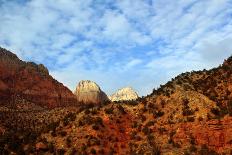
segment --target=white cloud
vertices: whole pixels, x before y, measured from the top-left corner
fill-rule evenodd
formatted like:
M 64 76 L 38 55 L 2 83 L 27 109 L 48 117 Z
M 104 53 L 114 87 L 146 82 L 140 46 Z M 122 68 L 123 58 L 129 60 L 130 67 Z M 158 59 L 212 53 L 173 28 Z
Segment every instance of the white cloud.
M 126 70 L 131 68 L 142 63 L 142 60 L 140 59 L 134 59 L 130 61 L 125 65 L 124 69 Z
M 35 61 L 47 65 L 51 71 L 51 73 L 56 78 L 73 89 L 77 82 L 82 79 L 90 79 L 97 82 L 109 93 L 123 86 L 131 85 L 143 95 L 149 92 L 155 87 L 176 75 L 187 70 L 209 68 L 218 65 L 225 58 L 232 54 L 232 48 L 231 44 L 232 38 L 232 2 L 229 0 L 181 0 L 177 1 L 169 0 L 115 0 L 96 1 L 90 0 L 31 0 L 26 2 L 8 1 L 3 1 L 0 6 L 0 45 L 16 52 L 19 57 L 25 60 Z

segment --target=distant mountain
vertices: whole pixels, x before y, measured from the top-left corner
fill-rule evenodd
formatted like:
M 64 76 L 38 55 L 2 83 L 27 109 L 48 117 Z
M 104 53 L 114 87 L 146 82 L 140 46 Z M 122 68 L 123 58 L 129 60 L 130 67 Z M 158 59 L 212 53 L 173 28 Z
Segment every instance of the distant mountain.
M 136 100 L 138 98 L 138 94 L 130 87 L 127 87 L 120 89 L 116 92 L 110 96 L 109 97 L 110 100 L 113 101 L 127 101 Z
M 100 104 L 104 102 L 109 100 L 107 96 L 100 88 L 95 82 L 88 80 L 83 80 L 79 82 L 74 93 L 76 96 L 78 102 L 83 102 L 85 104 L 92 104 L 90 103 L 96 104 Z
M 41 107 L 50 108 L 60 106 L 64 106 L 76 103 L 75 97 L 69 89 L 62 84 L 57 81 L 50 76 L 47 68 L 43 64 L 38 65 L 32 62 L 25 62 L 19 59 L 16 55 L 5 49 L 1 48 L 0 49 L 0 103 L 9 107 L 21 107 L 19 106 L 25 107 L 26 105 L 30 105 L 34 104 Z

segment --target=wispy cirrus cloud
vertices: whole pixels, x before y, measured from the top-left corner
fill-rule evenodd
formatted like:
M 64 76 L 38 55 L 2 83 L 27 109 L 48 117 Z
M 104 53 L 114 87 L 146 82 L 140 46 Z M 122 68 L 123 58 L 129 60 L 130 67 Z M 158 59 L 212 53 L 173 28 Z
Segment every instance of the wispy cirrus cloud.
M 103 90 L 110 94 L 121 86 L 132 85 L 142 95 L 149 93 L 155 87 L 181 72 L 192 70 L 196 70 L 216 66 L 225 58 L 232 54 L 232 2 L 229 0 L 181 0 L 177 1 L 169 0 L 139 0 L 135 1 L 129 0 L 117 1 L 109 0 L 98 1 L 88 0 L 15 0 L 14 1 L 0 0 L 0 45 L 16 52 L 20 58 L 45 64 L 50 70 L 52 75 L 73 90 L 77 82 L 82 79 L 90 79 L 95 81 L 101 85 Z

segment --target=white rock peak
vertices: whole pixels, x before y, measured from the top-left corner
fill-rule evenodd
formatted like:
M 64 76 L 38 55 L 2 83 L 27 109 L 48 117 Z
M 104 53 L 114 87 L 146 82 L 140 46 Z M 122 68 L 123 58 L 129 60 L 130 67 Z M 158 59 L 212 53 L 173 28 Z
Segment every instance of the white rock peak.
M 107 100 L 108 100 L 108 98 L 107 96 L 100 88 L 95 82 L 88 80 L 83 80 L 79 82 L 74 93 L 76 95 L 77 99 L 77 101 L 85 103 L 96 103 L 98 104 L 103 102 Z
M 127 87 L 120 89 L 115 93 L 108 98 L 112 101 L 122 101 L 135 100 L 139 97 L 137 93 L 135 93 L 137 92 L 133 90 L 132 87 Z

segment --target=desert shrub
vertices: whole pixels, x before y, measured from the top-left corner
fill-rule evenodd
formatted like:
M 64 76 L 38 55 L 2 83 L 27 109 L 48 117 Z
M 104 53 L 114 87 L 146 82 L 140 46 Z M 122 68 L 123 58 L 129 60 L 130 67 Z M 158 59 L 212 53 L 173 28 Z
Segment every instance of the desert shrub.
M 137 141 L 141 141 L 142 138 L 138 135 L 137 136 L 137 132 L 136 131 L 132 131 L 131 135 L 130 133 L 130 138 Z
M 145 135 L 149 135 L 151 132 L 150 127 L 149 129 L 146 125 L 142 130 L 142 131 Z
M 70 136 L 66 138 L 66 144 L 69 149 L 71 146 L 71 144 L 72 140 Z
M 172 144 L 174 146 L 172 147 L 181 148 L 181 145 L 179 143 L 175 143 L 174 140 Z
M 194 110 L 193 112 L 189 107 L 190 106 L 184 106 L 182 110 L 183 117 L 184 116 L 189 116 L 194 114 Z
M 146 121 L 147 118 L 145 117 L 147 116 L 141 115 L 141 118 L 142 122 Z
M 22 142 L 22 138 L 21 140 L 17 135 L 7 135 L 4 140 L 5 140 L 5 144 L 3 144 L 3 146 L 7 144 L 9 149 L 18 153 L 22 152 L 22 150 L 21 145 L 23 141 Z
M 137 133 L 138 132 L 132 131 L 130 135 L 131 140 L 132 139 L 136 139 L 135 138 L 137 134 Z
M 219 109 L 215 108 L 211 108 L 211 111 L 214 115 L 219 116 L 220 114 L 220 113 Z
M 113 107 L 109 107 L 111 108 L 107 108 L 104 110 L 106 114 L 113 114 L 113 109 L 114 111 Z
M 147 112 L 148 110 L 145 105 L 141 110 L 143 113 Z
M 152 126 L 156 123 L 154 121 L 150 121 L 148 122 L 147 122 L 145 126 L 149 126 L 147 127 Z
M 200 117 L 198 117 L 198 121 L 203 121 L 203 119 L 200 115 Z
M 49 72 L 47 68 L 42 64 L 39 64 L 37 67 L 38 72 L 39 72 L 44 76 L 49 74 Z
M 100 140 L 98 138 L 91 136 L 88 138 L 87 144 L 88 148 L 89 146 L 100 145 Z
M 32 143 L 35 141 L 38 135 L 36 132 L 25 131 L 23 137 L 23 141 L 25 144 Z
M 64 137 L 68 134 L 67 133 L 66 131 L 60 131 L 59 134 L 60 135 L 63 137 Z
M 138 102 L 136 101 L 131 100 L 133 101 L 125 101 L 125 104 L 129 105 L 134 106 L 138 105 Z
M 188 106 L 189 102 L 190 101 L 186 98 L 185 97 L 182 101 L 182 102 L 184 106 Z
M 195 118 L 193 117 L 187 117 L 187 121 L 190 122 L 194 122 L 195 120 Z
M 154 139 L 154 136 L 150 134 L 147 136 L 147 140 L 149 141 L 150 144 Z
M 190 139 L 190 144 L 195 145 L 196 143 L 195 144 L 195 139 L 191 134 Z
M 164 127 L 159 127 L 161 128 L 158 128 L 160 134 L 162 134 L 167 131 Z
M 83 112 L 87 115 L 90 114 L 90 110 L 88 109 L 87 109 Z
M 214 91 L 210 92 L 209 97 L 209 99 L 212 99 L 210 100 L 216 101 L 217 97 L 216 93 L 217 92 Z
M 196 152 L 197 150 L 196 146 L 195 145 L 191 145 L 189 148 L 189 151 L 192 152 Z
M 88 124 L 89 125 L 93 124 L 94 118 L 95 117 L 88 116 L 84 116 L 79 120 L 79 124 L 80 126 L 83 125 Z
M 91 127 L 95 130 L 99 130 L 99 126 L 98 125 L 94 125 Z
M 105 154 L 105 152 L 103 148 L 99 150 L 98 153 L 99 154 L 103 154 L 101 155 Z
M 228 107 L 228 112 L 231 117 L 232 115 L 232 100 L 230 100 L 227 105 Z
M 155 109 L 158 108 L 154 105 L 156 104 L 150 103 L 147 105 L 149 109 Z
M 164 114 L 164 112 L 163 112 L 159 110 L 160 111 L 154 112 L 155 117 L 158 118 L 163 116 Z
M 161 105 L 163 109 L 166 104 L 165 100 L 161 100 L 160 105 L 161 103 Z
M 173 141 L 173 137 L 176 133 L 176 131 L 171 131 L 169 135 L 169 139 L 168 142 L 169 144 L 173 144 L 174 142 Z
M 84 144 L 82 144 L 81 149 L 81 151 L 85 151 L 87 148 L 88 147 Z
M 121 133 L 125 133 L 125 129 L 126 128 L 122 127 L 120 128 L 119 129 L 120 134 Z
M 92 115 L 96 115 L 98 113 L 97 110 L 98 109 L 92 109 L 91 112 Z
M 49 142 L 48 145 L 47 143 L 48 149 L 50 153 L 54 153 L 55 152 L 55 148 L 53 143 Z
M 90 152 L 92 153 L 90 154 L 96 154 L 97 153 L 95 149 L 93 147 Z
M 56 137 L 57 136 L 56 131 L 52 131 L 51 133 L 52 137 Z
M 121 123 L 120 119 L 116 119 L 116 123 L 119 124 Z
M 156 144 L 154 145 L 152 145 L 152 155 L 161 155 L 161 151 L 160 147 Z
M 133 120 L 132 127 L 133 128 L 137 128 L 138 126 L 138 122 L 134 121 Z
M 184 155 L 191 155 L 188 150 L 185 150 L 184 153 Z
M 112 155 L 118 153 L 114 150 L 115 149 L 111 147 L 109 153 L 109 155 Z
M 53 122 L 48 125 L 48 129 L 52 131 L 55 131 L 57 127 L 58 127 L 60 123 L 58 122 Z
M 83 121 L 79 120 L 78 125 L 79 126 L 84 126 L 84 125 Z
M 63 122 L 66 127 L 68 125 L 70 121 L 74 121 L 76 118 L 76 117 L 75 113 L 70 113 L 72 112 L 69 113 L 64 117 Z
M 95 120 L 95 124 L 99 125 L 104 126 L 103 121 L 101 117 L 96 117 Z
M 218 155 L 218 153 L 214 151 L 209 149 L 207 146 L 208 145 L 202 145 L 200 150 L 199 153 L 201 155 Z
M 75 148 L 72 148 L 72 150 L 70 154 L 71 155 L 75 155 L 80 154 Z
M 64 155 L 66 151 L 65 149 L 58 149 L 57 151 L 57 155 Z
M 120 113 L 122 114 L 126 114 L 126 112 L 122 106 L 120 105 L 117 106 L 117 107 Z

